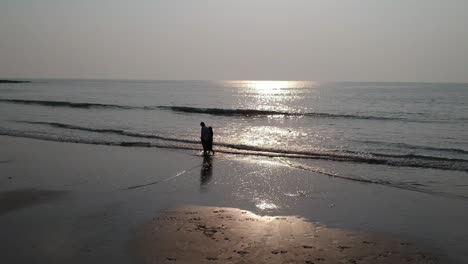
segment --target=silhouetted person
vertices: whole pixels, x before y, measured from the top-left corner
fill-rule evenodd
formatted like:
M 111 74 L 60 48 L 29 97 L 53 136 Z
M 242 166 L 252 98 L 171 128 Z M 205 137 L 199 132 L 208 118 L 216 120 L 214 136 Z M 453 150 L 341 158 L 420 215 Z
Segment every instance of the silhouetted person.
M 213 149 L 213 130 L 211 126 L 209 127 L 208 127 L 210 134 L 209 132 L 209 136 L 207 148 L 208 154 L 211 151 L 213 154 L 214 156 L 215 153 Z
M 204 122 L 202 122 L 200 123 L 201 129 L 201 141 L 203 148 L 203 154 L 206 155 L 208 150 L 208 144 L 210 136 L 210 130 L 206 126 Z

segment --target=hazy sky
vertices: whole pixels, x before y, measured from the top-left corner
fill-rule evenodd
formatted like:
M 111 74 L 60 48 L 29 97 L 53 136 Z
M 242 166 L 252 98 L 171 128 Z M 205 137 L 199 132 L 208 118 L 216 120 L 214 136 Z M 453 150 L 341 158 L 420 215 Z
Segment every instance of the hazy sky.
M 306 0 L 302 1 L 286 0 L 132 0 L 0 0 L 0 78 L 38 78 L 169 79 L 227 79 L 393 81 L 435 81 L 468 82 L 468 0 Z

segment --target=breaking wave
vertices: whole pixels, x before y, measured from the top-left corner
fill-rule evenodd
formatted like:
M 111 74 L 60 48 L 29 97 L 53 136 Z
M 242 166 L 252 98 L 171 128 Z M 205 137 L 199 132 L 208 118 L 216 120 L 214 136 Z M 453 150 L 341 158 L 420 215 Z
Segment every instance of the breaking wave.
M 381 145 L 399 148 L 413 149 L 416 150 L 426 150 L 431 151 L 446 152 L 458 154 L 468 154 L 468 150 L 461 149 L 455 148 L 451 148 L 437 147 L 427 146 L 415 145 L 404 143 L 399 143 L 387 142 L 368 140 L 355 140 L 361 143 L 368 144 L 372 144 Z
M 31 105 L 38 105 L 54 107 L 62 107 L 79 108 L 83 108 L 87 109 L 92 108 L 104 108 L 125 109 L 130 109 L 134 108 L 130 106 L 115 105 L 111 104 L 89 103 L 82 103 L 63 101 L 52 101 L 34 100 L 12 99 L 0 99 L 0 102 Z
M 220 116 L 258 117 L 271 116 L 304 116 L 318 118 L 347 119 L 387 120 L 425 122 L 420 120 L 412 120 L 403 118 L 359 115 L 339 114 L 316 112 L 293 112 L 269 110 L 247 109 L 208 108 L 180 106 L 136 106 L 94 103 L 85 103 L 62 101 L 29 100 L 17 99 L 0 99 L 0 102 L 8 103 L 32 105 L 39 105 L 53 107 L 63 107 L 89 109 L 93 108 L 100 109 L 110 108 L 108 109 L 137 110 L 166 110 L 176 112 L 199 114 L 206 114 Z
M 276 157 L 296 158 L 305 159 L 316 159 L 347 162 L 406 167 L 426 168 L 433 169 L 461 171 L 468 172 L 468 160 L 462 159 L 447 158 L 412 154 L 397 155 L 378 153 L 365 153 L 352 151 L 324 150 L 306 151 L 290 149 L 272 148 L 257 146 L 220 142 L 216 144 L 218 151 L 230 154 L 243 154 Z M 18 122 L 43 125 L 59 128 L 109 134 L 116 134 L 135 138 L 135 141 L 106 141 L 60 137 L 54 137 L 52 140 L 81 143 L 108 145 L 153 147 L 183 149 L 199 149 L 199 140 L 168 137 L 153 134 L 133 132 L 117 129 L 96 128 L 79 126 L 68 124 L 53 122 L 17 121 Z M 16 136 L 31 137 L 31 133 L 23 132 L 6 132 L 0 130 L 0 134 L 4 134 Z M 161 142 L 144 142 L 136 141 L 137 138 L 146 139 L 156 139 Z M 48 139 L 52 136 L 38 135 L 43 139 Z M 37 134 L 32 134 L 33 137 L 38 137 Z
M 176 106 L 158 106 L 158 108 L 163 109 L 171 110 L 176 112 L 197 113 L 214 115 L 229 116 L 269 116 L 273 115 L 294 116 L 306 116 L 324 118 L 363 119 L 386 120 L 399 120 L 395 118 L 368 116 L 340 114 L 323 113 L 317 112 L 292 112 L 280 111 L 268 110 L 246 109 L 235 109 L 213 108 L 200 108 L 196 107 Z

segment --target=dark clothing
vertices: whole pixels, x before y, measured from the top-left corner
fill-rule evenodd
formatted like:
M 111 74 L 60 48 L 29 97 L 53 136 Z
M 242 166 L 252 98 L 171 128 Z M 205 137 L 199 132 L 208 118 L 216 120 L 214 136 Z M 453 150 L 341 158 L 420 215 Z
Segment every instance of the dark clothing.
M 203 124 L 201 128 L 201 141 L 203 148 L 204 155 L 207 151 L 209 151 L 208 146 L 208 144 L 210 136 L 210 130 Z
M 210 150 L 209 147 L 209 140 L 203 140 L 202 138 L 201 142 L 203 147 L 203 152 L 205 153 L 209 151 Z
M 213 151 L 213 139 L 212 137 L 207 141 L 206 146 L 206 148 L 208 152 L 211 151 Z
M 209 138 L 211 133 L 210 132 L 209 128 L 205 126 L 202 126 L 201 129 L 201 139 L 202 141 L 210 139 Z
M 214 155 L 213 146 L 213 131 L 211 127 L 209 127 L 209 135 L 207 143 L 207 149 L 208 153 L 209 151 L 213 152 Z

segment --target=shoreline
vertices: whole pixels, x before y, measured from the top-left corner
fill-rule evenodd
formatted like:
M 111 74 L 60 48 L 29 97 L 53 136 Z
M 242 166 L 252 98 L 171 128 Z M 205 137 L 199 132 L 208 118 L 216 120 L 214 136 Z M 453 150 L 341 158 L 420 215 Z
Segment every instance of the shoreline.
M 246 211 L 258 220 L 251 223 L 268 223 L 270 217 L 278 215 L 285 216 L 299 226 L 310 224 L 315 228 L 318 224 L 327 230 L 350 230 L 354 234 L 377 234 L 382 237 L 394 237 L 399 242 L 410 242 L 430 250 L 433 256 L 440 256 L 444 263 L 464 263 L 468 258 L 465 252 L 463 228 L 465 224 L 463 213 L 467 207 L 466 202 L 386 187 L 347 181 L 285 166 L 273 158 L 257 157 L 234 157 L 220 153 L 209 160 L 190 152 L 149 148 L 139 148 L 63 143 L 7 136 L 0 136 L 0 162 L 0 198 L 11 191 L 25 195 L 13 197 L 19 202 L 6 205 L 15 207 L 0 215 L 0 229 L 5 239 L 0 245 L 0 250 L 10 253 L 4 260 L 12 262 L 30 262 L 34 260 L 39 263 L 61 262 L 73 259 L 75 263 L 103 261 L 118 263 L 138 262 L 141 256 L 133 253 L 133 242 L 141 244 L 141 228 L 149 225 L 155 212 L 184 210 L 180 206 L 189 205 L 212 222 L 208 214 L 220 207 L 228 213 L 234 210 Z M 382 245 L 399 246 L 383 239 Z M 186 219 L 181 218 L 186 225 L 194 225 Z M 140 184 L 141 188 L 124 190 Z M 273 256 L 285 256 L 279 252 Z M 295 222 L 296 216 L 302 219 Z

